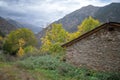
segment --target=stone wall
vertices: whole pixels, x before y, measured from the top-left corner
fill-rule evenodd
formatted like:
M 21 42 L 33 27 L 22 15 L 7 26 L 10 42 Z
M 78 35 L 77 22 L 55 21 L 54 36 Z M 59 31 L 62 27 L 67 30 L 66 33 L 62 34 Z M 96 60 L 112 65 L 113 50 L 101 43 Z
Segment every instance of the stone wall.
M 67 61 L 77 66 L 82 66 L 94 69 L 94 70 L 111 71 L 120 71 L 120 27 L 115 27 L 111 29 L 112 28 L 105 27 L 107 28 L 102 29 L 99 31 L 85 38 L 66 48 L 67 52 L 66 57 L 66 61 Z

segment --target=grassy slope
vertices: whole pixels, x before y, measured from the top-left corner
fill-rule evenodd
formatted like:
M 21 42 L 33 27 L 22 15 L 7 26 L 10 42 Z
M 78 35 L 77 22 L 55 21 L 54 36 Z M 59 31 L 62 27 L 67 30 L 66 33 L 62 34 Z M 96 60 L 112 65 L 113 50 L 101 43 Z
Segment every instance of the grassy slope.
M 35 70 L 28 69 L 24 68 L 26 69 L 16 66 L 15 64 L 11 64 L 4 62 L 0 62 L 0 80 L 9 80 L 7 79 L 12 80 L 59 80 L 58 78 L 61 78 L 59 79 L 61 80 L 61 79 L 64 80 L 70 80 L 66 78 L 58 75 L 53 71 L 46 70 L 42 69 L 33 69 Z M 65 79 L 62 79 L 63 77 Z
M 27 70 L 21 69 L 20 69 L 13 64 L 2 62 L 0 62 L 0 80 L 35 80 L 35 79 L 31 77 L 31 76 L 28 72 Z
M 120 74 L 116 73 L 112 73 L 100 72 L 95 71 L 81 68 L 77 68 L 67 63 L 60 61 L 58 57 L 54 57 L 47 55 L 45 56 L 39 56 L 29 57 L 25 59 L 16 61 L 14 62 L 6 62 L 0 61 L 0 80 L 9 80 L 7 79 L 12 80 L 120 80 Z

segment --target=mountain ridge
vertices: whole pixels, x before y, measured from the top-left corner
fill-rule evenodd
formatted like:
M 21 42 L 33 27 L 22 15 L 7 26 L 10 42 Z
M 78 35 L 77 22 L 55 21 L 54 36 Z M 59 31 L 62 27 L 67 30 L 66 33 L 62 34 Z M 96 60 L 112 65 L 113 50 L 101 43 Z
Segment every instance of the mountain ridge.
M 11 24 L 5 19 L 1 17 L 0 18 L 0 30 L 3 34 L 7 35 L 8 34 L 12 31 L 18 29 L 17 27 Z
M 57 21 L 53 22 L 54 23 L 62 23 L 64 28 L 65 29 L 70 32 L 73 32 L 77 30 L 77 26 L 80 24 L 81 24 L 82 21 L 86 18 L 90 16 L 91 16 L 96 19 L 97 19 L 102 22 L 104 23 L 105 22 L 111 22 L 109 21 L 114 22 L 115 22 L 119 21 L 120 23 L 120 18 L 117 18 L 120 16 L 118 16 L 120 13 L 120 8 L 119 10 L 120 6 L 120 3 L 111 3 L 111 4 L 101 7 L 99 7 L 91 5 L 86 6 L 79 9 L 75 11 L 74 11 L 71 13 L 65 16 Z M 114 17 L 115 15 L 115 19 L 111 20 L 108 18 L 110 17 Z M 109 14 L 110 15 L 111 12 L 112 15 L 111 16 L 106 16 Z M 119 12 L 115 14 L 114 12 Z M 106 20 L 106 18 L 109 19 L 109 20 Z M 105 17 L 102 17 L 103 16 Z
M 78 26 L 86 17 L 93 16 L 95 12 L 99 9 L 99 7 L 91 6 L 93 5 L 90 5 L 83 7 L 65 16 L 59 20 L 52 23 L 62 23 L 63 26 L 67 31 L 72 32 L 76 31 L 78 29 L 74 27 L 77 26 Z M 91 13 L 90 14 L 90 12 L 91 12 Z M 74 25 L 73 26 L 73 24 L 74 24 Z
M 33 31 L 35 34 L 41 31 L 43 28 L 37 26 L 27 23 L 19 22 L 15 20 L 8 18 L 10 19 L 7 19 L 8 22 L 15 26 L 19 28 L 27 28 Z
M 120 3 L 112 3 L 110 4 L 102 7 L 98 7 L 90 5 L 83 7 L 75 11 L 72 11 L 74 12 L 68 14 L 62 18 L 57 21 L 56 21 L 52 23 L 47 27 L 40 32 L 36 35 L 39 39 L 40 38 L 44 36 L 46 31 L 51 28 L 51 24 L 56 23 L 60 23 L 64 26 L 62 27 L 69 32 L 75 32 L 77 30 L 77 26 L 80 25 L 83 20 L 88 17 L 91 16 L 96 19 L 97 19 L 103 23 L 107 22 L 111 21 L 112 22 L 120 22 L 120 18 L 119 13 L 120 15 L 120 8 L 119 10 L 120 6 Z M 115 18 L 111 20 L 107 15 L 110 15 L 112 12 L 112 15 L 109 17 L 114 17 Z M 104 13 L 105 11 L 106 13 L 106 14 Z M 110 10 L 107 10 L 108 9 Z M 103 17 L 104 16 L 106 17 Z M 109 18 L 109 21 L 108 20 Z
M 0 32 L 1 32 L 6 35 L 10 33 L 11 31 L 21 28 L 27 28 L 31 30 L 36 34 L 44 28 L 34 26 L 34 25 L 26 23 L 22 23 L 18 22 L 15 20 L 9 18 L 5 18 L 0 16 Z

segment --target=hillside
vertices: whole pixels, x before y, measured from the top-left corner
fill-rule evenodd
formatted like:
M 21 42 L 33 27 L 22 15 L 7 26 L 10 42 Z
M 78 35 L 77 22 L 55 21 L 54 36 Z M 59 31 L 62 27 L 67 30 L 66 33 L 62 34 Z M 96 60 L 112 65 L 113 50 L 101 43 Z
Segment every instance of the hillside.
M 7 19 L 8 22 L 15 26 L 19 28 L 24 27 L 22 28 L 27 28 L 31 30 L 35 33 L 37 33 L 41 31 L 42 29 L 42 28 L 28 23 L 24 23 L 16 21 L 11 19 Z
M 8 20 L 8 18 L 6 19 L 2 17 L 0 17 L 0 31 L 4 34 L 8 34 L 13 30 L 15 30 L 19 28 L 27 28 L 31 30 L 35 33 L 37 33 L 41 31 L 43 29 L 40 27 L 38 27 L 31 24 L 25 23 L 21 23 L 16 21 L 9 18 Z
M 119 10 L 120 6 L 120 3 L 114 3 L 110 4 L 106 6 L 102 7 L 98 7 L 90 5 L 85 7 L 82 7 L 82 8 L 71 13 L 67 15 L 61 19 L 53 23 L 62 23 L 64 28 L 68 31 L 71 32 L 73 32 L 77 30 L 77 25 L 79 25 L 86 17 L 90 16 L 94 17 L 94 18 L 99 20 L 100 21 L 104 23 L 107 22 L 111 21 L 112 22 L 120 22 L 120 18 L 119 13 L 120 15 L 120 8 Z
M 94 17 L 100 21 L 103 22 L 120 22 L 120 3 L 113 3 L 104 7 L 99 8 L 99 9 L 95 14 L 93 17 Z
M 94 16 L 96 11 L 98 11 L 99 7 L 91 6 L 93 5 L 89 5 L 85 7 L 82 7 L 82 8 L 71 13 L 67 15 L 61 19 L 53 23 L 62 23 L 63 27 L 68 31 L 73 32 L 77 30 L 77 26 L 87 17 L 90 16 Z
M 11 32 L 13 30 L 17 29 L 17 27 L 11 24 L 5 19 L 1 17 L 0 18 L 0 31 L 5 34 L 7 34 Z
M 111 21 L 112 22 L 120 22 L 120 18 L 119 13 L 120 15 L 120 8 L 119 10 L 120 6 L 120 3 L 112 3 L 103 7 L 98 7 L 90 5 L 86 6 L 87 7 L 82 7 L 82 8 L 75 11 L 65 16 L 57 21 L 53 22 L 54 23 L 62 23 L 62 24 L 64 28 L 65 29 L 70 32 L 75 32 L 77 30 L 77 26 L 80 24 L 81 24 L 82 21 L 89 16 L 91 16 L 96 19 L 97 19 L 103 23 Z M 48 28 L 45 29 L 37 34 L 38 39 L 39 38 L 43 36 Z M 52 23 L 48 26 L 49 28 Z

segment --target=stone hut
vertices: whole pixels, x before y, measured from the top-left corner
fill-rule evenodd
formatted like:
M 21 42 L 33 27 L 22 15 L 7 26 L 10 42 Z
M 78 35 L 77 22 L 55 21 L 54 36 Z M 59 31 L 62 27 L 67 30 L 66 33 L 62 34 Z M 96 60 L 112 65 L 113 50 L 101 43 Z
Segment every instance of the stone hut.
M 108 22 L 110 23 L 106 23 L 86 33 L 71 41 L 67 43 L 62 45 L 62 47 L 66 48 L 66 61 L 75 65 L 79 67 L 82 66 L 92 69 L 96 70 L 105 71 L 120 71 L 120 23 L 112 22 Z

